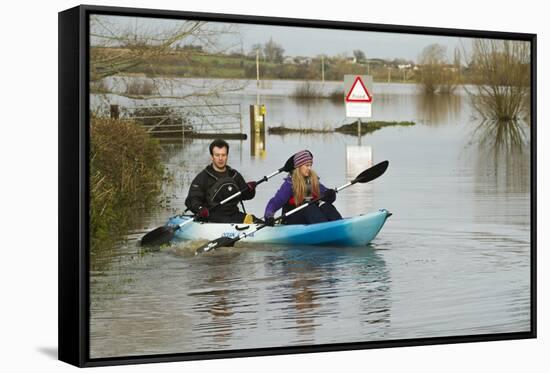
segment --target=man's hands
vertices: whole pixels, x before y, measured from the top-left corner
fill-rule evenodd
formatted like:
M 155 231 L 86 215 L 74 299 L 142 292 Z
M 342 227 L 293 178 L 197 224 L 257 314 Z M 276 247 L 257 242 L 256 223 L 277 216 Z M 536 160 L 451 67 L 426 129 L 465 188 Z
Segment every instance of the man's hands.
M 205 220 L 209 217 L 209 212 L 208 208 L 204 207 L 199 207 L 199 210 L 196 215 L 198 219 L 199 218 Z
M 254 181 L 251 181 L 247 182 L 247 185 L 250 192 L 252 192 L 256 187 L 257 183 Z

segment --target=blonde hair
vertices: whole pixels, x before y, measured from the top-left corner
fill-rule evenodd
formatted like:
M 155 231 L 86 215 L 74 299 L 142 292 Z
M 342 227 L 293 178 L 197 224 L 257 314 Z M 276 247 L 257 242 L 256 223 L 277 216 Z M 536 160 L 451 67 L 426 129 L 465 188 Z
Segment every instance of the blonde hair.
M 306 194 L 307 188 L 305 177 L 301 175 L 298 168 L 293 170 L 291 175 L 292 179 L 292 186 L 294 199 L 297 207 L 303 203 Z M 318 176 L 311 168 L 310 172 L 311 192 L 317 196 L 320 196 L 320 190 Z

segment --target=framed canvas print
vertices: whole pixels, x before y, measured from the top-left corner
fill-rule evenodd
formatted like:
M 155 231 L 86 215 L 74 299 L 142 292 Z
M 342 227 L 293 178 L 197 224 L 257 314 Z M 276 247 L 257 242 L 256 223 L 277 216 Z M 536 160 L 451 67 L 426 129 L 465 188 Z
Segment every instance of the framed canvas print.
M 536 337 L 536 35 L 482 30 L 466 30 L 113 7 L 81 6 L 59 12 L 59 359 L 81 367 L 124 364 L 530 338 Z

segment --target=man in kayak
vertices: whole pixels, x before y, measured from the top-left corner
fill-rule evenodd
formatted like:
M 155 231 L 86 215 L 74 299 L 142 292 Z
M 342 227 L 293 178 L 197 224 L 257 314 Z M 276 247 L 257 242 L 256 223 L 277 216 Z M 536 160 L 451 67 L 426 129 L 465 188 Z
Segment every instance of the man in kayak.
M 336 198 L 336 191 L 333 189 L 329 189 L 319 182 L 319 178 L 312 168 L 313 156 L 307 149 L 294 154 L 293 159 L 295 168 L 289 176 L 285 178 L 282 185 L 275 195 L 267 204 L 264 215 L 264 219 L 267 225 L 274 226 L 274 215 L 276 211 L 282 208 L 285 213 L 313 199 L 320 197 L 324 204 L 314 203 L 283 220 L 283 224 L 311 224 L 342 219 L 341 215 L 332 204 Z
M 239 211 L 238 204 L 240 200 L 249 200 L 254 198 L 256 183 L 253 181 L 247 183 L 239 172 L 230 167 L 227 163 L 229 148 L 228 143 L 221 139 L 216 139 L 210 144 L 209 149 L 212 163 L 199 173 L 192 182 L 186 199 L 185 204 L 200 220 L 219 223 L 250 223 L 260 220 L 253 216 Z M 221 205 L 217 206 L 223 200 L 233 195 L 239 191 L 243 191 L 241 195 Z

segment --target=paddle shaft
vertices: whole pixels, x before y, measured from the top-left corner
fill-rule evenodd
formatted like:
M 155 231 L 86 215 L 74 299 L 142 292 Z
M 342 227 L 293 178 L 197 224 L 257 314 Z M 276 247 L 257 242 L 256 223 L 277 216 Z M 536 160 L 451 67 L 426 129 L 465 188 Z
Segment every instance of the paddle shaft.
M 283 169 L 280 169 L 266 176 L 265 176 L 256 182 L 256 185 L 258 185 L 269 180 L 271 178 L 277 175 L 282 172 L 283 172 Z M 239 196 L 248 189 L 246 187 L 238 192 L 223 200 L 217 205 L 215 206 L 218 206 L 228 202 L 233 199 Z

